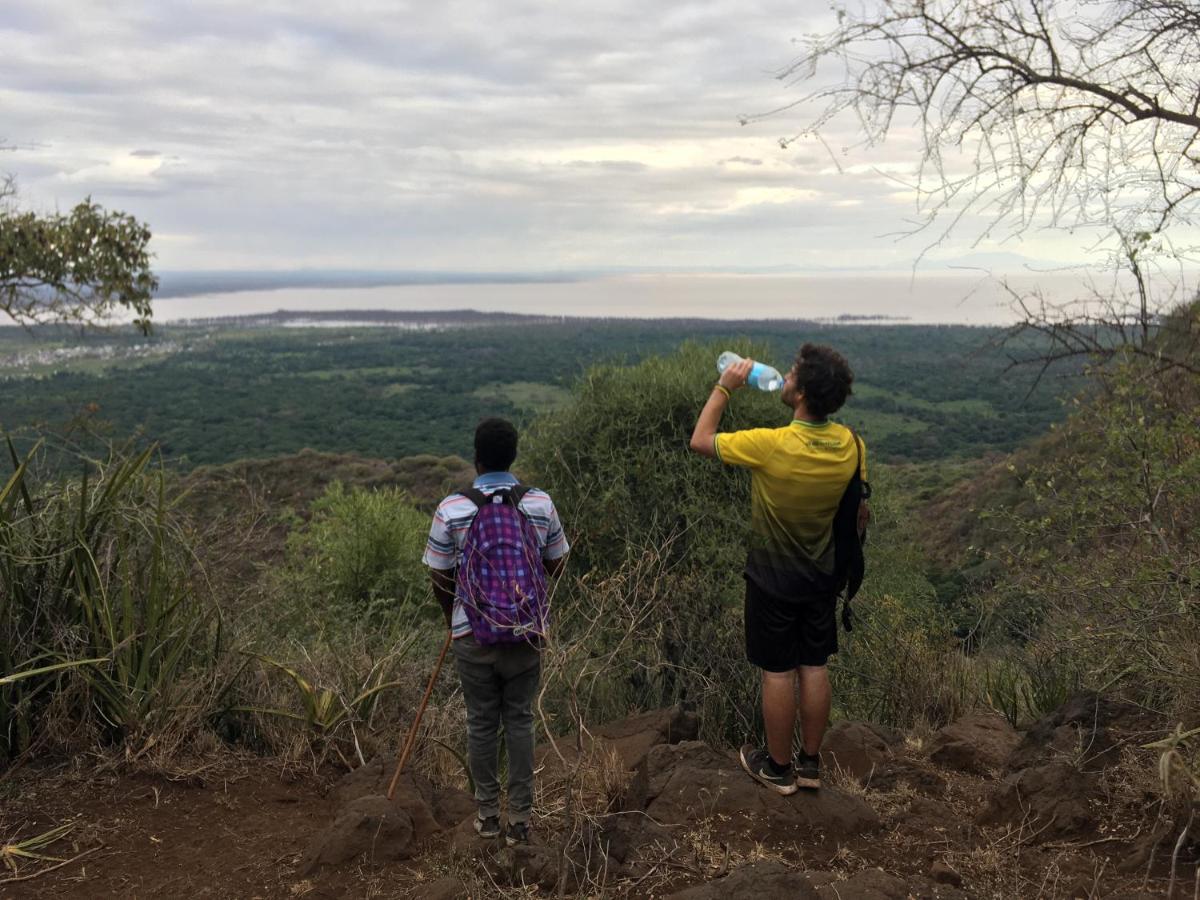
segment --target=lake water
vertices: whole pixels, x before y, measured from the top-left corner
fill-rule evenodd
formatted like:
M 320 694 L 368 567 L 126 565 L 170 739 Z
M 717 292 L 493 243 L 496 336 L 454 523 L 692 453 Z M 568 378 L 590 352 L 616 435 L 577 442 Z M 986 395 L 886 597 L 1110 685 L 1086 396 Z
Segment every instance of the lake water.
M 154 301 L 154 321 L 165 322 L 214 317 L 257 315 L 283 310 L 294 312 L 387 310 L 397 312 L 468 310 L 573 317 L 837 320 L 843 317 L 874 317 L 910 323 L 992 325 L 1012 323 L 1017 318 L 1011 296 L 999 282 L 978 274 L 922 274 L 914 278 L 902 275 L 637 275 L 558 283 L 405 285 L 361 288 L 298 288 L 199 295 Z M 1022 275 L 1009 279 L 1010 286 L 1023 292 L 1038 288 L 1057 300 L 1083 294 L 1078 277 L 1057 273 L 1046 275 Z

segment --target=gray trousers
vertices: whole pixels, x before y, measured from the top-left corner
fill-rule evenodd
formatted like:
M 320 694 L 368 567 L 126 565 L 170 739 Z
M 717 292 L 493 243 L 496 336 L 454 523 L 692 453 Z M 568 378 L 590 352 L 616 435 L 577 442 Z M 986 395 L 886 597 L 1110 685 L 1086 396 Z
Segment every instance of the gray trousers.
M 533 800 L 534 740 L 533 704 L 540 680 L 541 655 L 539 650 L 527 643 L 480 646 L 470 634 L 451 643 L 461 681 L 467 714 L 469 763 L 481 817 L 499 816 L 499 728 L 503 724 L 508 765 L 508 822 L 529 822 Z

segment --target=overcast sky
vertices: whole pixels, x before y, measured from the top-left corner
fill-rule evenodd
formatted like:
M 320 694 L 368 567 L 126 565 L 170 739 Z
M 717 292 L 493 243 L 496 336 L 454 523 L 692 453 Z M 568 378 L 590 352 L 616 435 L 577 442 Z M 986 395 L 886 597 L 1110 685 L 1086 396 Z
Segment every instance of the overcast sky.
M 41 210 L 66 209 L 86 195 L 150 223 L 159 268 L 315 268 L 547 270 L 634 266 L 700 268 L 910 266 L 923 243 L 890 238 L 913 214 L 912 197 L 895 178 L 912 169 L 917 147 L 902 135 L 879 150 L 842 152 L 856 138 L 851 130 L 781 148 L 777 140 L 805 123 L 801 110 L 742 127 L 737 118 L 796 100 L 805 89 L 772 78 L 796 53 L 792 39 L 830 25 L 825 0 L 706 0 L 702 2 L 428 2 L 295 0 L 148 0 L 142 3 L 86 0 L 4 0 L 0 5 L 0 135 L 16 148 L 0 156 L 0 169 L 17 175 L 22 203 Z M 986 247 L 1050 259 L 1070 257 L 1067 246 L 1044 236 L 1023 247 Z M 946 258 L 972 252 L 965 240 L 941 249 Z

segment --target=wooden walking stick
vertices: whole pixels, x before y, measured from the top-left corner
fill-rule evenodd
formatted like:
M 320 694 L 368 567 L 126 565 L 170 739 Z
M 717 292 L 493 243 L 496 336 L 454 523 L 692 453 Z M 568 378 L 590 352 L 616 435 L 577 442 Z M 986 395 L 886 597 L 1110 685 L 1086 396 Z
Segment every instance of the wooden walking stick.
M 452 629 L 447 629 L 446 639 L 436 663 L 428 685 L 409 731 L 386 795 L 388 800 L 392 800 L 403 768 L 413 748 L 420 722 L 429 700 L 452 640 Z

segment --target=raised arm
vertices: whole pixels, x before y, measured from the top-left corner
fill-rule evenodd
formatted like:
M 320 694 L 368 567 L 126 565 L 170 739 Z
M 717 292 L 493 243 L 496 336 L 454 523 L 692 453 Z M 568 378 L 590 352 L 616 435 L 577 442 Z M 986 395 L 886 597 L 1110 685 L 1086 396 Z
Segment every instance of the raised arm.
M 710 394 L 700 414 L 693 431 L 689 446 L 692 451 L 702 455 L 712 457 L 716 455 L 715 439 L 720 422 L 732 392 L 744 386 L 754 361 L 747 359 L 743 359 L 725 369 Z

